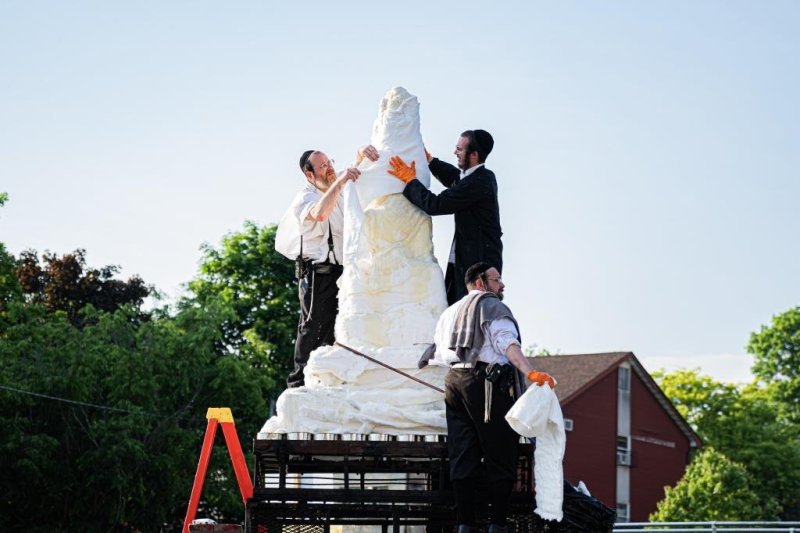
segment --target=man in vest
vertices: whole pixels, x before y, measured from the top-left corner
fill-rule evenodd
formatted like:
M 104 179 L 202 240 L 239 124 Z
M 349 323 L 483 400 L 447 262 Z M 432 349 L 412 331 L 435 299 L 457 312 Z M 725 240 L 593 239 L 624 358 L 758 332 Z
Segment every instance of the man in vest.
M 534 370 L 522 351 L 519 329 L 511 311 L 502 301 L 505 286 L 498 270 L 487 263 L 481 262 L 467 268 L 464 285 L 469 289 L 468 294 L 444 311 L 437 324 L 435 337 L 436 351 L 451 368 L 445 378 L 445 399 L 450 470 L 456 504 L 459 533 L 471 533 L 476 527 L 475 507 L 477 487 L 485 470 L 489 501 L 490 533 L 502 533 L 506 531 L 508 503 L 516 476 L 519 437 L 505 420 L 505 415 L 527 386 L 527 382 L 555 387 L 555 382 L 548 374 Z

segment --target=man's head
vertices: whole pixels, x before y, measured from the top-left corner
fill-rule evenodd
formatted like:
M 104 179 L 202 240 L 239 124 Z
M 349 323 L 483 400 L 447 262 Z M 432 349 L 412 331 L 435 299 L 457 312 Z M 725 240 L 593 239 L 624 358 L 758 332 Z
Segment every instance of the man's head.
M 493 149 L 494 142 L 492 136 L 485 130 L 478 129 L 476 130 L 468 130 L 462 133 L 457 143 L 454 154 L 457 156 L 458 166 L 461 170 L 466 170 L 484 162 Z
M 502 300 L 505 286 L 496 268 L 485 262 L 479 262 L 468 268 L 465 275 L 465 282 L 467 287 L 470 291 L 475 290 L 492 292 Z
M 322 191 L 326 191 L 335 180 L 336 176 L 332 161 L 322 152 L 315 150 L 308 150 L 302 154 L 300 161 L 300 167 L 309 182 Z

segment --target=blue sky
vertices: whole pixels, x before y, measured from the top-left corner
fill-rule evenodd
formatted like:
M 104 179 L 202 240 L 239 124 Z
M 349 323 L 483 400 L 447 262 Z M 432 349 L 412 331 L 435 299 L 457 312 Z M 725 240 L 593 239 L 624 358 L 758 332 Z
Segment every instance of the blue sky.
M 379 100 L 389 88 L 401 84 L 420 99 L 423 137 L 432 153 L 450 161 L 458 133 L 469 128 L 487 128 L 497 141 L 487 164 L 498 175 L 508 302 L 521 321 L 524 342 L 564 353 L 633 350 L 648 368 L 699 367 L 723 380 L 747 379 L 750 360 L 743 350 L 751 331 L 800 301 L 798 229 L 800 113 L 797 94 L 800 69 L 800 3 L 786 2 L 395 2 L 50 2 L 0 1 L 0 191 L 8 191 L 11 200 L 0 212 L 0 238 L 15 254 L 27 248 L 64 253 L 82 246 L 92 265 L 120 264 L 125 275 L 138 274 L 172 297 L 195 274 L 201 242 L 216 243 L 248 218 L 263 224 L 277 222 L 302 181 L 296 162 L 302 151 L 313 146 L 336 158 L 341 167 L 368 138 Z M 436 256 L 446 258 L 453 227 L 448 216 L 434 220 Z

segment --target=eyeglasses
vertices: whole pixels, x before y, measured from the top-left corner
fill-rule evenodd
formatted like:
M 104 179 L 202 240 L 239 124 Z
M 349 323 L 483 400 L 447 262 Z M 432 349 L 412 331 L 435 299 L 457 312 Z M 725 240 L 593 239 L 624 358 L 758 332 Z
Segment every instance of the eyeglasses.
M 480 279 L 482 279 L 484 284 L 484 285 L 488 285 L 488 281 L 502 282 L 502 278 L 501 277 L 491 278 L 487 277 L 485 273 L 480 275 Z
M 328 168 L 332 168 L 335 164 L 335 160 L 333 159 L 329 159 L 328 162 L 321 164 L 318 169 L 314 170 L 322 171 L 326 170 Z

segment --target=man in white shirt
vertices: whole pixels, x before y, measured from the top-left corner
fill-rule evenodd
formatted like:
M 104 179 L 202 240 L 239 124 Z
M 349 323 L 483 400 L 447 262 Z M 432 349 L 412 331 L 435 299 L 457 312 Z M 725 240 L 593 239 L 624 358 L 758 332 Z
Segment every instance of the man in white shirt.
M 276 247 L 278 251 L 297 261 L 297 274 L 299 285 L 300 315 L 294 355 L 294 368 L 287 379 L 287 387 L 298 387 L 304 385 L 304 369 L 311 352 L 320 346 L 333 343 L 335 319 L 338 311 L 338 290 L 337 281 L 342 272 L 343 231 L 344 217 L 341 201 L 341 194 L 347 182 L 356 180 L 361 173 L 355 166 L 348 168 L 337 176 L 331 160 L 321 151 L 308 150 L 300 157 L 300 167 L 306 179 L 305 187 L 297 194 L 280 224 L 276 238 Z M 373 146 L 365 146 L 358 150 L 356 165 L 365 157 L 375 161 L 379 155 Z M 298 241 L 280 250 L 279 241 Z M 295 238 L 286 238 L 285 234 L 292 234 Z
M 525 380 L 541 385 L 547 382 L 552 388 L 556 384 L 548 374 L 535 371 L 522 351 L 518 326 L 509 308 L 501 302 L 505 287 L 497 269 L 486 263 L 476 263 L 467 269 L 465 277 L 468 294 L 445 311 L 439 320 L 436 331 L 437 355 L 452 368 L 445 377 L 445 396 L 450 468 L 460 533 L 470 533 L 476 526 L 475 507 L 478 482 L 486 480 L 489 498 L 490 533 L 505 532 L 508 502 L 516 476 L 519 437 L 503 418 L 513 404 Z M 441 349 L 446 338 L 448 350 Z

